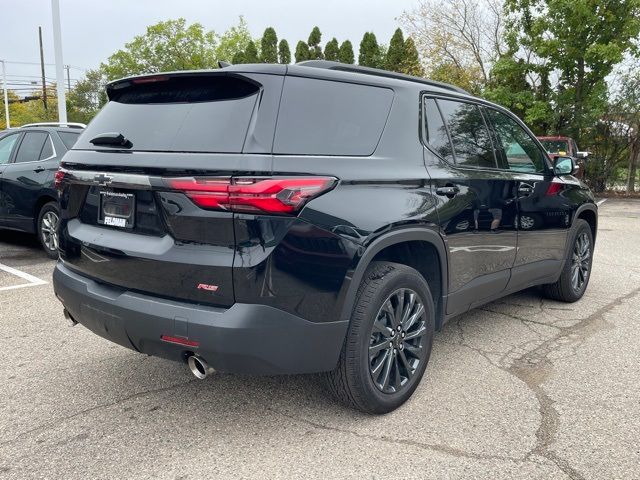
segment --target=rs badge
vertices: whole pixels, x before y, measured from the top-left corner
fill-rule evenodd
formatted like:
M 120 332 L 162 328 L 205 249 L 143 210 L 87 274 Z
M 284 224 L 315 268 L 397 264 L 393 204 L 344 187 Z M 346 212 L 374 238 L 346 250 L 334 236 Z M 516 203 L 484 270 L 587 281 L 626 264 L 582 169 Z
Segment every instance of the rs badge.
M 201 283 L 197 285 L 197 289 L 204 290 L 208 291 L 215 292 L 217 291 L 219 287 L 217 285 L 213 285 Z

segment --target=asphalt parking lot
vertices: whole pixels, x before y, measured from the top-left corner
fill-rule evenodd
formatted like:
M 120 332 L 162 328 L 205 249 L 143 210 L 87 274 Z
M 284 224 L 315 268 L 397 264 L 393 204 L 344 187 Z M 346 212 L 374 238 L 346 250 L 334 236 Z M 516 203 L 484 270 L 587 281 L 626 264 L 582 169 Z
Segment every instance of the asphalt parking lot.
M 535 289 L 513 295 L 453 320 L 437 335 L 428 372 L 412 399 L 398 411 L 379 417 L 362 415 L 334 403 L 315 377 L 254 377 L 214 374 L 204 381 L 195 380 L 184 365 L 141 355 L 101 339 L 82 327 L 68 327 L 52 289 L 51 274 L 55 263 L 47 259 L 31 236 L 0 232 L 0 478 L 494 478 L 640 478 L 640 201 L 609 200 L 600 207 L 600 226 L 591 281 L 585 297 L 574 305 L 542 300 Z

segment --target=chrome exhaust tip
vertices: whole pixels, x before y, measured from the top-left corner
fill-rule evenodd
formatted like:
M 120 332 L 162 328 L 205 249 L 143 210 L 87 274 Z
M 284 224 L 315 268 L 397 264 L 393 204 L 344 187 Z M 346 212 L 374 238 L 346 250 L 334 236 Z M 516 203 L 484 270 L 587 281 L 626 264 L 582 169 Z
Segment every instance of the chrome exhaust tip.
M 197 355 L 192 355 L 188 357 L 187 363 L 190 370 L 195 377 L 201 380 L 205 379 L 207 376 L 215 371 L 203 358 Z

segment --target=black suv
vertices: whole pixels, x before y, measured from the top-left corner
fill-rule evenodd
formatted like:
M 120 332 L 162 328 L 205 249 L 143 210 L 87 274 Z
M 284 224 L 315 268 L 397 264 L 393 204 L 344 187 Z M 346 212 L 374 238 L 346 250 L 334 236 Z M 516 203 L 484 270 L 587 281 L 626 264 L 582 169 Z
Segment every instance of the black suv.
M 575 166 L 570 158 L 558 158 L 554 165 L 530 131 L 511 113 L 452 86 L 382 71 L 317 60 L 296 65 L 238 65 L 212 71 L 165 73 L 118 80 L 107 85 L 109 101 L 65 157 L 57 178 L 61 204 L 60 259 L 54 274 L 54 287 L 69 319 L 114 342 L 137 351 L 188 363 L 194 374 L 203 379 L 211 370 L 268 375 L 325 372 L 327 383 L 340 399 L 363 411 L 380 413 L 392 410 L 408 399 L 419 383 L 429 359 L 433 335 L 449 319 L 479 305 L 534 285 L 543 285 L 546 295 L 570 303 L 582 297 L 589 279 L 598 213 L 591 191 L 571 175 Z
M 84 125 L 75 123 L 38 123 L 0 132 L 0 229 L 8 229 L 36 233 L 47 255 L 54 259 L 58 257 L 57 227 L 59 215 L 57 203 L 57 193 L 54 187 L 54 174 L 58 169 L 62 157 L 78 138 Z

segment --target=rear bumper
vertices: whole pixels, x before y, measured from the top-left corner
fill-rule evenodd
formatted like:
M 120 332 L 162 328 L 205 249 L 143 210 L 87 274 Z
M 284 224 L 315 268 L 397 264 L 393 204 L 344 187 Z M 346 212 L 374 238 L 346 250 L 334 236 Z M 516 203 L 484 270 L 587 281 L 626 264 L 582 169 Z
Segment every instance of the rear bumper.
M 183 362 L 191 352 L 201 355 L 215 370 L 236 373 L 265 374 L 283 374 L 312 373 L 332 370 L 336 365 L 348 325 L 346 321 L 314 323 L 286 312 L 264 305 L 236 303 L 228 309 L 211 307 L 162 299 L 104 285 L 71 271 L 59 262 L 53 274 L 54 291 L 74 320 L 102 337 L 139 352 Z M 198 347 L 190 347 L 164 342 L 161 335 L 183 338 L 198 342 Z

